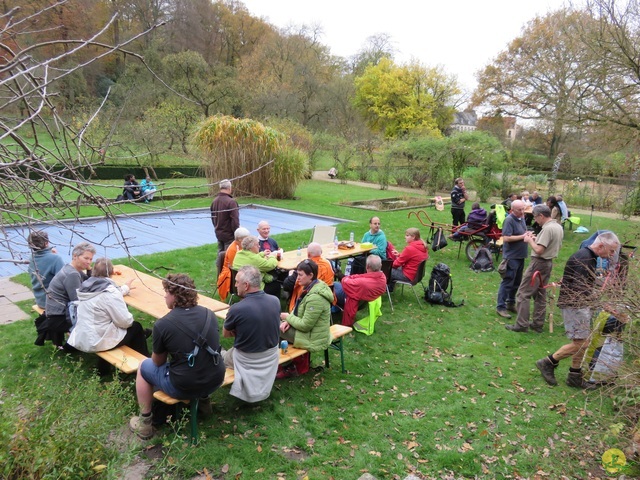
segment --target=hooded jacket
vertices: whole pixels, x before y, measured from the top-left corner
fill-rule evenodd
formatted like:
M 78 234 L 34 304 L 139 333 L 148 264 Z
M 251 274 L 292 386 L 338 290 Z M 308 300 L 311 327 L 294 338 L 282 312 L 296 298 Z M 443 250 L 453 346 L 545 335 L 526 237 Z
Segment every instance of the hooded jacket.
M 322 281 L 317 281 L 305 295 L 303 295 L 297 307 L 297 312 L 288 316 L 286 320 L 296 331 L 294 342 L 294 347 L 309 350 L 310 352 L 323 351 L 331 344 L 330 322 L 331 318 L 331 305 L 333 301 L 333 293 L 329 287 Z
M 129 287 L 124 285 L 119 289 L 109 278 L 99 277 L 91 277 L 84 281 L 78 291 L 78 301 L 77 322 L 69 338 L 68 343 L 80 351 L 90 353 L 112 349 L 121 342 L 126 334 L 126 330 L 133 324 L 133 316 L 128 310 L 122 295 L 129 294 Z
M 402 273 L 413 282 L 418 271 L 418 267 L 421 262 L 428 259 L 428 253 L 424 243 L 422 240 L 414 240 L 406 246 L 397 259 L 393 263 L 393 268 L 402 268 Z

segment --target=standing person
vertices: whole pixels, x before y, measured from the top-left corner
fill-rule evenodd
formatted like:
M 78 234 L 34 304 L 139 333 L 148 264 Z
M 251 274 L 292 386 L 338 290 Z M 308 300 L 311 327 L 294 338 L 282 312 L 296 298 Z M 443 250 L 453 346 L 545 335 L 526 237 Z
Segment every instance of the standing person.
M 140 183 L 141 194 L 144 199 L 145 203 L 148 203 L 153 200 L 154 195 L 157 190 L 151 179 L 149 175 L 147 175 L 144 180 Z
M 64 261 L 50 245 L 48 234 L 43 231 L 33 231 L 28 238 L 28 243 L 32 253 L 28 268 L 31 279 L 32 287 L 36 303 L 40 308 L 45 309 L 46 303 L 47 290 L 51 281 L 54 277 L 64 266 Z
M 572 255 L 566 263 L 558 298 L 558 306 L 561 310 L 565 328 L 566 335 L 572 342 L 563 346 L 554 353 L 537 361 L 536 365 L 545 381 L 550 385 L 557 385 L 554 371 L 562 359 L 571 357 L 571 365 L 566 382 L 568 386 L 576 388 L 586 388 L 588 385 L 582 377 L 581 365 L 584 352 L 588 345 L 591 332 L 591 326 L 592 308 L 598 300 L 594 292 L 597 258 L 610 258 L 619 250 L 620 242 L 614 233 L 604 233 L 599 235 L 591 246 L 582 248 Z
M 129 312 L 123 296 L 129 294 L 134 278 L 119 288 L 110 278 L 114 271 L 112 263 L 108 258 L 101 258 L 96 261 L 92 270 L 92 276 L 83 282 L 78 291 L 77 323 L 72 331 L 67 343 L 74 348 L 83 352 L 90 353 L 108 350 L 125 345 L 146 356 L 150 355 L 146 341 L 146 333 L 141 324 L 133 319 L 133 315 Z M 108 363 L 100 359 L 98 369 L 102 374 L 110 370 Z
M 456 178 L 454 182 L 454 186 L 451 192 L 451 206 L 452 222 L 454 226 L 460 225 L 465 223 L 465 215 L 464 208 L 466 200 L 469 198 L 464 182 L 463 178 Z
M 525 260 L 528 255 L 528 248 L 525 242 L 525 237 L 527 229 L 524 217 L 525 204 L 519 200 L 515 200 L 511 206 L 511 211 L 504 221 L 502 229 L 503 249 L 503 259 L 507 261 L 507 267 L 498 290 L 496 313 L 500 316 L 506 318 L 511 318 L 510 312 L 516 312 L 516 294 L 521 283 Z
M 542 333 L 546 315 L 546 291 L 545 287 L 549 282 L 553 264 L 553 259 L 557 257 L 562 244 L 563 236 L 563 228 L 551 219 L 551 210 L 545 205 L 536 205 L 533 210 L 534 219 L 541 228 L 540 233 L 536 236 L 529 232 L 525 235 L 525 241 L 532 249 L 531 261 L 522 278 L 516 299 L 517 319 L 515 325 L 504 325 L 508 330 L 519 332 L 527 332 L 529 328 L 538 333 Z M 530 301 L 533 297 L 534 305 L 533 319 L 530 324 Z
M 211 218 L 218 244 L 218 254 L 216 262 L 218 275 L 221 273 L 224 257 L 224 253 L 234 240 L 234 231 L 240 227 L 239 214 L 239 207 L 237 202 L 232 196 L 232 183 L 227 179 L 223 179 L 219 185 L 219 192 L 210 206 Z
M 218 329 L 214 314 L 208 309 L 197 304 L 198 295 L 193 280 L 185 274 L 168 274 L 162 283 L 165 291 L 165 304 L 171 311 L 156 322 L 153 328 L 153 349 L 151 358 L 141 362 L 136 379 L 136 393 L 141 415 L 132 417 L 129 423 L 130 430 L 145 440 L 154 436 L 151 413 L 154 388 L 160 389 L 171 397 L 179 399 L 190 399 L 201 398 L 201 402 L 206 403 L 209 396 L 223 383 L 225 375 L 225 365 L 219 352 L 220 346 Z M 204 340 L 195 345 L 201 336 Z
M 236 287 L 239 295 L 243 300 L 231 306 L 224 322 L 223 337 L 234 337 L 234 346 L 224 354 L 225 366 L 234 369 L 235 375 L 230 394 L 242 400 L 252 403 L 260 401 L 269 397 L 276 375 L 279 363 L 280 301 L 260 289 L 261 275 L 258 269 L 252 266 L 243 266 L 236 275 Z
M 413 282 L 417 274 L 420 263 L 428 259 L 428 254 L 426 244 L 421 238 L 419 229 L 415 228 L 408 228 L 405 233 L 405 240 L 407 245 L 394 261 L 392 266 L 391 277 L 391 284 L 388 289 L 392 291 L 396 281 Z M 396 250 L 394 253 L 397 254 Z
M 277 241 L 269 236 L 270 232 L 270 224 L 265 220 L 261 220 L 258 225 L 257 228 L 259 244 L 259 251 L 268 253 L 277 251 L 279 248 Z

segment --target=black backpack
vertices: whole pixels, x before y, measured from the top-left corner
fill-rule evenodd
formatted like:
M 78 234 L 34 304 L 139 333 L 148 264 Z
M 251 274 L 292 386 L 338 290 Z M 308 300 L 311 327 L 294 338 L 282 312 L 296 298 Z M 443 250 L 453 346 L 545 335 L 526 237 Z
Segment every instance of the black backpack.
M 478 249 L 470 266 L 471 269 L 477 272 L 490 272 L 494 270 L 493 258 L 488 248 L 483 246 Z
M 445 263 L 439 263 L 433 267 L 427 288 L 425 290 L 425 301 L 432 304 L 443 305 L 449 307 L 457 307 L 462 305 L 465 303 L 463 302 L 457 305 L 452 301 L 453 282 L 451 278 L 450 269 Z

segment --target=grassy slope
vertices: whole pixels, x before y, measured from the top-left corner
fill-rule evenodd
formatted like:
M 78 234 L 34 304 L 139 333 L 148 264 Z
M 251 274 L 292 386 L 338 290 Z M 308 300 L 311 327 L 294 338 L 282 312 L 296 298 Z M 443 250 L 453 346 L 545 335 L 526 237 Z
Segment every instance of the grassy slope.
M 465 300 L 465 307 L 450 309 L 416 304 L 411 291 L 393 293 L 395 311 L 392 315 L 386 298 L 373 336 L 352 335 L 345 340 L 348 374 L 340 374 L 338 355 L 332 354 L 333 369 L 277 382 L 270 399 L 256 406 L 245 406 L 228 395 L 225 389 L 214 394 L 214 417 L 201 422 L 202 442 L 195 450 L 172 443 L 173 431 L 165 429 L 164 443 L 173 447 L 162 468 L 177 464 L 178 474 L 188 477 L 205 468 L 215 476 L 225 470 L 234 475 L 242 472 L 242 478 L 356 478 L 365 470 L 380 478 L 404 477 L 409 471 L 440 478 L 447 471 L 459 477 L 499 478 L 532 477 L 540 470 L 556 478 L 561 472 L 572 478 L 584 478 L 599 465 L 599 458 L 606 448 L 621 446 L 604 433 L 614 417 L 610 399 L 600 392 L 588 394 L 563 386 L 548 388 L 534 367 L 534 361 L 565 343 L 557 310 L 554 334 L 517 334 L 506 331 L 494 312 L 499 276 L 495 273 L 472 274 L 463 253 L 458 261 L 455 246 L 442 251 L 430 253 L 428 270 L 440 260 L 452 266 L 455 301 Z M 359 237 L 366 229 L 369 212 L 334 205 L 337 201 L 390 196 L 389 192 L 318 182 L 304 182 L 298 190 L 299 200 L 260 202 L 294 209 L 353 219 L 358 223 L 339 226 L 339 238 L 346 238 L 352 229 Z M 0 338 L 5 346 L 0 353 L 3 388 L 20 391 L 29 377 L 12 375 L 15 357 L 29 364 L 30 377 L 43 375 L 51 364 L 63 366 L 69 361 L 31 344 L 33 329 L 29 321 L 0 328 Z M 213 245 L 141 258 L 148 267 L 163 265 L 191 273 L 200 287 L 208 291 L 214 279 L 210 275 L 215 249 Z M 418 224 L 406 211 L 380 214 L 383 228 L 391 241 L 402 246 L 404 229 Z M 593 228 L 611 228 L 625 237 L 637 230 L 637 224 L 595 217 Z M 553 278 L 561 276 L 561 267 L 583 238 L 568 232 L 554 271 Z M 278 237 L 278 241 L 288 250 L 309 239 L 309 231 Z M 127 416 L 136 413 L 128 401 L 110 422 L 124 424 Z M 438 221 L 449 222 L 450 213 L 429 211 Z M 557 375 L 563 379 L 569 366 L 564 361 Z M 55 375 L 46 379 L 49 388 L 56 389 Z M 191 206 L 200 206 L 205 199 L 184 201 Z M 109 474 L 117 478 L 118 468 L 114 465 Z M 318 365 L 322 356 L 315 355 L 311 362 Z

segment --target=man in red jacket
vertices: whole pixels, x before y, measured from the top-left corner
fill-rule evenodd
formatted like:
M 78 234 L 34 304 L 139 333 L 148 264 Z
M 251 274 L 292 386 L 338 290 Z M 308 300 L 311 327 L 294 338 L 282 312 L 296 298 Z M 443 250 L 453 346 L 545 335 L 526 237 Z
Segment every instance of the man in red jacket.
M 335 293 L 338 300 L 338 305 L 344 305 L 342 324 L 348 326 L 353 325 L 360 301 L 364 301 L 368 302 L 376 299 L 386 292 L 386 278 L 384 274 L 381 270 L 382 265 L 382 261 L 380 257 L 376 255 L 368 255 L 366 262 L 366 273 L 346 276 L 340 282 L 335 282 Z

